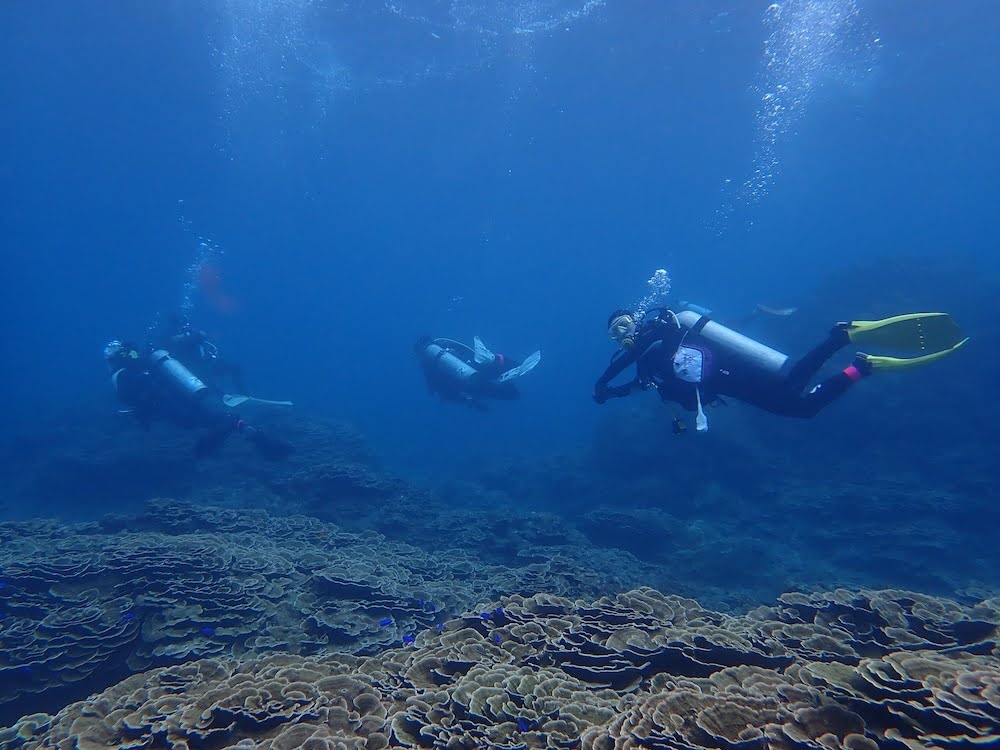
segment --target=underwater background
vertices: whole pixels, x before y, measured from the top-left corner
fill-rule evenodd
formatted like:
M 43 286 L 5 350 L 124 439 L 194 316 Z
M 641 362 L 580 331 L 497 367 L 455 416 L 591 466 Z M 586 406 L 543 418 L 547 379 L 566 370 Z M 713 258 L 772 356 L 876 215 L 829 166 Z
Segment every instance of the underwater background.
M 1000 626 L 998 425 L 1000 256 L 997 243 L 1000 6 L 990 2 L 603 0 L 167 0 L 155 3 L 31 2 L 0 7 L 1 242 L 0 685 L 0 747 L 41 746 L 81 735 L 72 704 L 151 670 L 271 654 L 344 660 L 280 666 L 335 680 L 365 673 L 364 694 L 421 648 L 458 649 L 448 632 L 472 633 L 500 649 L 519 632 L 555 632 L 563 620 L 605 649 L 625 612 L 693 628 L 692 681 L 741 664 L 787 676 L 808 661 L 858 664 L 903 650 L 955 649 L 984 684 L 999 677 L 994 627 Z M 808 351 L 839 321 L 946 310 L 971 339 L 959 353 L 930 367 L 869 378 L 813 420 L 786 420 L 734 402 L 712 410 L 708 434 L 673 434 L 674 409 L 647 393 L 597 406 L 590 394 L 616 348 L 607 335 L 608 313 L 644 301 L 671 306 L 688 299 L 790 356 Z M 263 409 L 253 417 L 297 447 L 288 461 L 264 462 L 236 440 L 208 459 L 193 458 L 190 433 L 163 425 L 140 431 L 117 404 L 101 351 L 111 338 L 142 342 L 181 310 L 243 371 L 252 396 L 294 401 L 293 409 Z M 670 693 L 654 676 L 684 661 L 644 643 L 645 664 L 594 678 L 591 645 L 568 675 L 609 690 L 571 730 L 541 710 L 490 714 L 459 698 L 454 721 L 379 708 L 390 745 L 447 746 L 451 731 L 501 746 L 608 746 L 615 736 L 647 746 L 692 747 L 642 735 L 615 700 Z M 542 362 L 519 383 L 522 398 L 477 412 L 430 395 L 413 350 L 422 335 L 474 340 L 520 359 L 539 349 Z M 844 747 L 898 746 L 857 695 L 842 704 L 863 722 L 837 734 Z M 841 652 L 790 632 L 795 617 L 814 625 L 834 610 L 852 626 Z M 278 747 L 344 739 L 278 735 L 275 715 L 241 729 Z M 979 743 L 998 729 L 996 702 L 970 710 Z M 530 672 L 553 668 L 526 645 L 508 664 Z M 106 728 L 86 735 L 112 747 L 146 732 Z M 219 661 L 196 679 L 233 681 L 237 662 Z M 236 746 L 234 733 L 198 736 L 191 746 Z M 748 316 L 756 305 L 796 309 L 788 317 Z M 351 740 L 383 747 L 360 718 Z M 475 663 L 465 643 L 442 664 Z M 807 684 L 844 684 L 818 669 Z M 850 363 L 847 349 L 831 361 L 830 373 Z

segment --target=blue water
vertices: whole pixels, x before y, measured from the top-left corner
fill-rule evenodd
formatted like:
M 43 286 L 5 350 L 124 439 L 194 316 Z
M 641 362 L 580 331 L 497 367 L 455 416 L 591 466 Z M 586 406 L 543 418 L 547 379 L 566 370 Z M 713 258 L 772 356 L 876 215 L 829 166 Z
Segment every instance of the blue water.
M 995 3 L 790 0 L 777 10 L 747 2 L 329 3 L 300 0 L 102 4 L 39 1 L 2 7 L 2 99 L 3 389 L 11 439 L 43 419 L 70 419 L 81 404 L 116 409 L 101 356 L 103 344 L 116 335 L 140 340 L 149 325 L 187 300 L 197 323 L 243 368 L 258 395 L 293 400 L 298 411 L 354 422 L 393 471 L 413 478 L 446 477 L 470 463 L 586 450 L 607 414 L 658 406 L 638 397 L 598 409 L 589 395 L 612 350 L 604 329 L 607 313 L 640 298 L 654 269 L 669 269 L 675 293 L 735 316 L 759 302 L 808 309 L 810 316 L 787 328 L 760 332 L 773 343 L 802 351 L 839 319 L 887 313 L 869 271 L 927 262 L 932 276 L 947 267 L 954 285 L 944 288 L 919 273 L 897 302 L 950 309 L 979 342 L 995 342 L 997 147 L 994 130 L 1000 112 Z M 411 352 L 422 334 L 485 342 L 519 357 L 541 348 L 543 364 L 523 382 L 523 399 L 480 414 L 429 397 Z M 900 413 L 935 399 L 949 409 L 995 410 L 990 389 L 998 369 L 995 348 L 983 344 L 929 376 L 914 376 Z M 786 438 L 808 444 L 873 418 L 855 399 L 812 423 L 779 426 Z M 204 290 L 191 266 L 206 257 L 218 284 Z M 997 438 L 991 425 L 953 438 L 979 445 Z M 871 384 L 879 406 L 902 384 Z M 764 103 L 780 85 L 785 101 L 780 117 Z M 994 299 L 994 309 L 955 309 L 972 299 Z M 714 467 L 708 462 L 693 469 L 711 481 Z M 896 445 L 900 461 L 918 446 Z
M 1000 590 L 998 433 L 1000 255 L 997 250 L 1000 97 L 999 6 L 993 1 L 767 0 L 519 0 L 172 0 L 124 3 L 35 1 L 0 4 L 0 307 L 0 638 L 1 726 L 35 711 L 53 711 L 149 666 L 245 651 L 244 644 L 286 638 L 295 652 L 307 622 L 322 622 L 332 650 L 375 652 L 505 594 L 559 593 L 582 602 L 644 584 L 728 611 L 745 610 L 786 590 L 906 588 L 974 603 Z M 607 315 L 643 301 L 653 306 L 690 300 L 793 357 L 821 341 L 835 322 L 917 311 L 948 311 L 971 338 L 966 348 L 934 366 L 867 378 L 813 420 L 782 419 L 736 403 L 710 410 L 709 434 L 673 434 L 674 409 L 647 392 L 597 406 L 590 396 L 615 347 L 607 335 Z M 144 433 L 119 408 L 101 352 L 113 337 L 141 342 L 180 309 L 243 369 L 253 396 L 294 401 L 294 409 L 263 417 L 268 433 L 293 440 L 299 452 L 285 463 L 263 461 L 235 435 L 215 457 L 193 458 L 194 434 L 158 425 Z M 541 364 L 519 382 L 522 398 L 476 411 L 429 395 L 413 350 L 423 335 L 473 341 L 518 358 L 540 349 Z M 280 603 L 245 620 L 237 583 L 268 556 L 302 564 Z M 90 654 L 67 646 L 89 627 L 119 639 L 79 674 L 64 663 Z M 746 317 L 756 304 L 798 309 L 788 318 Z M 148 586 L 178 589 L 177 599 L 146 597 Z M 845 368 L 854 352 L 841 351 L 827 371 Z M 180 612 L 174 630 L 148 627 Z M 670 276 L 670 293 L 646 281 Z

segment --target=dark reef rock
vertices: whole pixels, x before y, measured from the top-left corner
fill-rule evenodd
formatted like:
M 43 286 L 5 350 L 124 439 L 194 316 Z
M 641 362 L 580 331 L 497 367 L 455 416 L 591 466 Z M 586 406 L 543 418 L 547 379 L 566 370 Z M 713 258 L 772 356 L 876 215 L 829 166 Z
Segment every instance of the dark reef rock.
M 214 504 L 232 504 L 235 497 L 241 506 L 284 507 L 288 500 L 282 492 L 295 479 L 308 491 L 307 476 L 337 473 L 346 478 L 356 477 L 357 490 L 362 491 L 377 472 L 380 482 L 389 482 L 358 430 L 345 423 L 277 411 L 267 414 L 263 422 L 268 431 L 295 444 L 296 451 L 287 461 L 262 461 L 247 441 L 234 434 L 214 457 L 196 461 L 193 450 L 198 434 L 159 425 L 144 433 L 128 417 L 95 408 L 77 407 L 76 413 L 62 414 L 54 422 L 39 421 L 32 430 L 7 437 L 0 458 L 0 477 L 7 489 L 6 499 L 11 509 L 28 508 L 34 515 L 46 513 L 78 518 L 91 509 L 130 511 L 139 508 L 147 499 L 166 496 Z M 344 479 L 338 489 L 351 489 L 350 479 Z

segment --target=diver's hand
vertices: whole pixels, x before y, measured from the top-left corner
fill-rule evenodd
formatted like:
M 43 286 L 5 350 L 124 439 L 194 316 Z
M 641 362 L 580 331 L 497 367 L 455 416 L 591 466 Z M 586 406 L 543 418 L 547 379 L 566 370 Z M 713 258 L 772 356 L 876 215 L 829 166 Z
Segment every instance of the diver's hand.
M 601 404 L 605 403 L 610 398 L 618 398 L 625 397 L 631 394 L 633 388 L 633 384 L 626 384 L 621 386 L 601 387 L 596 387 L 593 396 L 596 403 Z

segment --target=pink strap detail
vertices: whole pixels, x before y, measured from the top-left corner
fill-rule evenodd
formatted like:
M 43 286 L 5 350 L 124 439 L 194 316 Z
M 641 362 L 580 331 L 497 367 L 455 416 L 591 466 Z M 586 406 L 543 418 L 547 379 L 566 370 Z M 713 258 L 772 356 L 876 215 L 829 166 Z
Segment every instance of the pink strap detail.
M 852 364 L 843 370 L 843 373 L 853 382 L 857 382 L 863 378 L 863 374 L 856 366 Z

